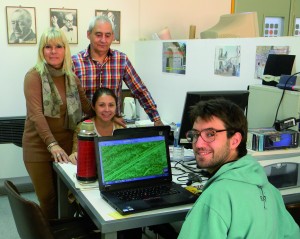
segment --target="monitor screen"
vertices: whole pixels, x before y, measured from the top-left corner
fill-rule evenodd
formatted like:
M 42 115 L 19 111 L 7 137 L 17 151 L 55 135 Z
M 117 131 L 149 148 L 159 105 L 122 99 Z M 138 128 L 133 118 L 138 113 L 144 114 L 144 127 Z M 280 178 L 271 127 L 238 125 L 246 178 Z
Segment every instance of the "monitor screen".
M 246 91 L 211 91 L 187 92 L 183 111 L 180 130 L 179 137 L 179 144 L 184 146 L 186 148 L 191 148 L 192 146 L 191 144 L 187 142 L 186 137 L 186 132 L 191 129 L 192 129 L 193 125 L 193 122 L 191 122 L 190 115 L 191 106 L 193 106 L 200 101 L 203 101 L 215 98 L 224 98 L 232 101 L 238 105 L 244 110 L 246 116 L 246 111 L 247 111 L 249 91 L 245 90 Z
M 269 54 L 267 59 L 262 78 L 263 78 L 262 85 L 267 85 L 276 86 L 278 83 L 281 75 L 290 75 L 292 71 L 293 65 L 294 65 L 295 55 L 274 54 Z M 277 76 L 277 80 L 274 78 L 271 76 Z M 272 80 L 266 81 L 266 77 Z
M 100 138 L 97 147 L 97 157 L 99 168 L 101 171 L 101 177 L 103 185 L 122 184 L 125 182 L 133 182 L 145 179 L 159 178 L 166 177 L 170 174 L 168 168 L 168 156 L 166 150 L 165 136 L 157 136 L 133 138 L 128 138 L 124 136 L 124 138 L 119 138 L 117 137 L 102 141 Z M 144 170 L 146 166 L 148 170 Z

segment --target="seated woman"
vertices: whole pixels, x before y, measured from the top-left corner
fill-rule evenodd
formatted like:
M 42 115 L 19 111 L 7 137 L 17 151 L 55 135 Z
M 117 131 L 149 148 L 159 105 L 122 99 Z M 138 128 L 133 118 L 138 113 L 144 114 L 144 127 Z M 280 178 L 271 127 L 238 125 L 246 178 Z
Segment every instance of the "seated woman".
M 91 118 L 92 122 L 94 123 L 94 127 L 95 133 L 99 136 L 111 136 L 114 130 L 118 128 L 124 128 L 118 124 L 114 122 L 114 117 L 116 116 L 117 102 L 117 98 L 113 91 L 110 89 L 102 87 L 97 90 L 94 94 L 92 100 L 92 107 L 95 112 L 95 116 Z M 72 154 L 68 157 L 73 164 L 77 164 L 77 149 L 78 141 L 77 136 L 80 130 L 81 123 L 79 123 L 74 133 L 73 140 L 73 145 Z
M 117 97 L 111 89 L 105 88 L 98 88 L 94 94 L 92 100 L 92 107 L 95 112 L 95 116 L 90 119 L 94 124 L 94 129 L 95 133 L 99 136 L 111 136 L 114 130 L 118 128 L 124 128 L 118 124 L 114 122 L 114 117 L 117 117 L 116 113 L 117 105 Z M 141 239 L 142 237 L 142 228 L 136 228 L 128 230 L 118 231 L 117 238 L 122 239 L 130 238 Z M 74 133 L 73 140 L 73 147 L 72 154 L 68 157 L 73 164 L 77 164 L 77 147 L 78 141 L 77 136 L 80 130 L 81 123 L 79 123 Z

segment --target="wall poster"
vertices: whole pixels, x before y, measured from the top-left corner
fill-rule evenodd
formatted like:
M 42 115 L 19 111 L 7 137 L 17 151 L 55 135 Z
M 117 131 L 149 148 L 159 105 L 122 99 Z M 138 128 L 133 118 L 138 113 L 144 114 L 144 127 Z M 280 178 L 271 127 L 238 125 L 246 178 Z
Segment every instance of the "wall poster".
M 290 50 L 290 47 L 288 46 L 257 46 L 256 49 L 256 55 L 255 70 L 255 74 L 254 78 L 257 79 L 262 79 L 266 62 L 269 54 L 289 54 Z
M 75 9 L 69 9 L 61 8 L 63 9 L 57 8 L 50 8 L 50 24 L 51 26 L 59 28 L 64 32 L 67 39 L 70 44 L 77 44 L 78 42 L 78 30 L 77 25 L 78 27 L 78 21 L 77 10 Z
M 7 32 L 7 34 L 8 44 L 36 44 L 37 42 L 36 31 L 36 19 L 35 8 L 33 7 L 21 7 L 7 6 L 6 9 Z
M 215 52 L 215 58 L 214 71 L 215 75 L 230 76 L 240 77 L 240 56 L 241 52 L 240 50 L 241 46 L 224 46 L 220 47 L 216 47 Z
M 186 72 L 186 42 L 163 42 L 163 49 L 162 56 L 163 58 L 162 63 L 163 61 L 162 71 L 168 73 L 185 74 Z

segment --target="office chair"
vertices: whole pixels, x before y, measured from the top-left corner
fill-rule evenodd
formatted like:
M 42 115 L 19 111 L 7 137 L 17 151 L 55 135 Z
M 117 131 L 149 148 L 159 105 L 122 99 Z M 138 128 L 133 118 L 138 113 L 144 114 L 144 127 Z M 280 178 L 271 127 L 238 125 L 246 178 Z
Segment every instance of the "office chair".
M 286 207 L 287 210 L 291 215 L 294 219 L 296 223 L 300 226 L 300 203 L 290 203 L 292 204 L 287 204 Z
M 46 219 L 40 207 L 34 202 L 26 199 L 21 196 L 18 190 L 14 184 L 10 180 L 5 180 L 4 185 L 9 201 L 19 236 L 23 239 L 65 239 L 76 238 L 85 239 L 101 238 L 101 233 L 97 231 L 95 226 L 92 221 L 85 217 L 72 218 L 64 219 L 58 219 L 50 220 Z

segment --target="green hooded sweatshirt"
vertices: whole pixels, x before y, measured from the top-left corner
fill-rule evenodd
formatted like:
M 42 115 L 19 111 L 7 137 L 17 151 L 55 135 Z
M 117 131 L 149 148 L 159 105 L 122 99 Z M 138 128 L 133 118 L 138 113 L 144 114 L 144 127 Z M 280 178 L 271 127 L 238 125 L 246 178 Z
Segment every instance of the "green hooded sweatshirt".
M 203 192 L 189 212 L 182 226 L 178 239 L 221 239 L 225 238 L 230 239 L 288 239 L 300 239 L 300 232 L 299 227 L 286 209 L 281 194 L 273 185 L 269 183 L 265 172 L 262 166 L 250 155 L 246 155 L 238 160 L 223 165 L 207 182 L 204 187 Z

